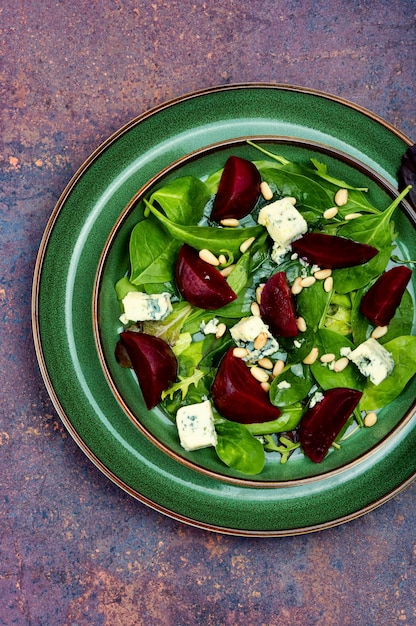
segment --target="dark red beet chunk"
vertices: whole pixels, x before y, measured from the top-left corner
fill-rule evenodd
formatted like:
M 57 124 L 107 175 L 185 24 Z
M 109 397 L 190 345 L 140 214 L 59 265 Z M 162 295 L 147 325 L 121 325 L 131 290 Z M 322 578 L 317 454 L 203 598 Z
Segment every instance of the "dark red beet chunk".
M 234 156 L 230 156 L 226 162 L 220 181 L 218 191 L 216 195 L 211 215 L 212 219 L 218 222 L 223 219 L 228 218 L 233 218 L 240 219 L 249 213 L 254 207 L 260 193 L 261 175 L 253 163 L 247 160 Z
M 364 263 L 368 261 L 378 253 L 377 249 L 369 245 L 361 243 L 342 237 L 320 233 L 307 233 L 291 244 L 293 252 L 297 253 L 300 257 L 323 268 L 334 269 L 356 266 Z
M 299 333 L 296 321 L 296 316 L 294 299 L 286 279 L 286 274 L 283 272 L 278 272 L 269 278 L 265 284 L 261 296 L 260 311 L 262 319 L 269 327 L 270 331 L 274 336 L 289 337 L 295 337 Z
M 302 449 L 305 454 L 315 463 L 320 463 L 324 458 L 329 449 L 349 417 L 354 410 L 361 398 L 362 392 L 357 390 L 345 388 L 336 388 L 328 390 L 324 394 L 324 398 L 312 408 L 308 409 L 302 418 L 299 428 L 299 436 Z
M 175 273 L 177 286 L 182 296 L 191 304 L 198 307 L 209 310 L 214 310 L 226 305 L 238 297 L 228 284 L 226 280 L 215 267 L 200 259 L 198 251 L 184 243 L 180 250 L 176 265 Z
M 221 361 L 211 389 L 214 405 L 222 416 L 232 421 L 244 424 L 271 421 L 280 417 L 280 410 L 271 404 L 267 393 L 251 374 L 248 367 L 243 360 L 233 355 L 233 349 L 229 349 Z
M 400 304 L 403 295 L 413 272 L 405 266 L 396 266 L 382 274 L 363 297 L 360 304 L 360 310 L 367 318 L 371 323 L 377 326 L 385 326 L 389 324 L 394 315 L 397 308 Z
M 120 340 L 127 352 L 134 370 L 137 376 L 140 386 L 147 408 L 150 409 L 157 405 L 160 401 L 162 392 L 166 389 L 176 380 L 177 372 L 177 360 L 173 352 L 168 344 L 160 338 L 142 333 L 129 331 L 125 331 L 120 334 Z

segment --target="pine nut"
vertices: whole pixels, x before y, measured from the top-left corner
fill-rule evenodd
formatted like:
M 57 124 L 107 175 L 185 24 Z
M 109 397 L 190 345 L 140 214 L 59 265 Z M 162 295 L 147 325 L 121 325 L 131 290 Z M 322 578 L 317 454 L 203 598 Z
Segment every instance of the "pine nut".
M 323 280 L 329 277 L 332 273 L 332 269 L 320 269 L 314 273 L 314 277 L 318 280 Z
M 256 338 L 254 341 L 253 345 L 255 350 L 260 350 L 266 345 L 267 341 L 267 335 L 265 332 L 261 332 Z
M 262 357 L 258 362 L 258 365 L 264 369 L 268 370 L 272 370 L 273 368 L 273 364 L 271 360 L 266 357 Z
M 221 275 L 225 277 L 228 277 L 236 265 L 232 264 L 220 270 Z
M 247 251 L 255 240 L 255 237 L 251 237 L 247 239 L 240 245 L 240 252 L 243 254 Z
M 319 352 L 317 347 L 314 347 L 308 355 L 303 359 L 303 363 L 309 365 L 313 364 L 317 359 L 318 358 L 318 354 Z
M 341 358 L 335 361 L 333 370 L 337 373 L 341 372 L 342 371 L 347 367 L 349 363 L 349 359 L 346 357 L 341 357 Z
M 352 213 L 345 215 L 344 220 L 347 221 L 348 221 L 361 217 L 362 215 L 361 213 L 355 212 L 357 213 Z
M 268 382 L 269 378 L 269 374 L 264 370 L 260 367 L 255 366 L 251 368 L 250 367 L 250 372 L 255 379 L 260 382 Z
M 247 356 L 248 356 L 249 353 L 247 349 L 242 347 L 237 347 L 233 349 L 233 356 L 235 356 L 237 358 L 243 358 Z
M 333 288 L 333 278 L 334 277 L 330 276 L 326 278 L 324 282 L 324 291 L 327 293 L 331 292 Z
M 260 308 L 258 303 L 256 302 L 252 302 L 251 307 L 250 307 L 252 315 L 256 317 L 260 317 Z
M 316 281 L 316 278 L 313 276 L 307 276 L 309 277 L 302 278 L 300 284 L 301 287 L 303 288 L 312 286 Z
M 371 412 L 367 413 L 364 419 L 364 424 L 366 427 L 370 427 L 375 425 L 377 421 L 377 414 L 374 412 Z
M 225 333 L 227 329 L 226 325 L 223 323 L 219 323 L 216 330 L 216 334 L 215 334 L 217 339 L 223 336 Z
M 272 372 L 273 376 L 276 377 L 282 372 L 285 366 L 285 362 L 284 361 L 279 359 L 279 360 L 276 361 Z
M 294 197 L 287 197 L 286 200 L 292 204 L 294 206 L 296 203 L 296 198 Z
M 269 200 L 273 198 L 273 193 L 269 185 L 266 181 L 262 181 L 260 185 L 260 190 L 262 195 L 265 200 Z
M 260 305 L 261 301 L 261 297 L 264 286 L 265 285 L 260 285 L 256 290 L 256 300 L 259 305 Z
M 323 363 L 329 363 L 335 360 L 335 354 L 331 353 L 325 353 L 327 354 L 323 354 L 320 358 L 320 361 Z
M 375 328 L 372 333 L 371 336 L 373 339 L 378 339 L 385 335 L 388 331 L 388 326 L 379 326 Z
M 271 386 L 269 382 L 265 381 L 263 382 L 261 382 L 261 387 L 262 387 L 264 391 L 269 392 Z
M 224 254 L 220 254 L 218 258 L 219 261 L 221 265 L 225 265 L 227 262 L 227 260 Z
M 220 221 L 221 226 L 230 227 L 234 228 L 239 226 L 240 223 L 238 219 L 234 218 L 225 218 Z
M 220 263 L 218 259 L 210 250 L 206 249 L 203 249 L 199 251 L 199 255 L 200 259 L 211 265 L 216 266 L 218 266 Z
M 303 287 L 301 284 L 302 280 L 302 278 L 301 277 L 297 277 L 294 282 L 292 286 L 291 291 L 293 295 L 297 295 L 302 291 Z
M 323 216 L 326 219 L 331 219 L 337 215 L 338 211 L 338 207 L 335 206 L 335 207 L 328 208 L 328 209 L 324 211 Z
M 336 193 L 334 199 L 335 203 L 338 207 L 346 204 L 348 200 L 348 190 L 346 189 L 339 189 Z
M 303 317 L 298 317 L 296 321 L 297 327 L 300 332 L 305 332 L 307 328 L 306 322 L 305 321 Z

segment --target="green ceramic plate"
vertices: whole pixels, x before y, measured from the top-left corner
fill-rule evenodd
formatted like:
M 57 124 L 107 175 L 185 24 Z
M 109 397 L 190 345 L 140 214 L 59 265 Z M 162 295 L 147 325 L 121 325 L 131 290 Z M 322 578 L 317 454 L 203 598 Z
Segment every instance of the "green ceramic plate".
M 167 178 L 186 172 L 209 174 L 223 164 L 225 155 L 231 152 L 257 158 L 240 138 L 248 137 L 277 144 L 280 152 L 295 160 L 315 154 L 335 167 L 335 175 L 368 181 L 374 198 L 387 199 L 394 194 L 398 166 L 410 140 L 376 116 L 345 101 L 325 94 L 288 86 L 248 84 L 222 87 L 191 94 L 152 110 L 128 123 L 94 152 L 69 183 L 51 216 L 39 251 L 33 289 L 33 327 L 37 353 L 44 381 L 64 424 L 86 455 L 115 483 L 142 502 L 174 518 L 198 527 L 238 535 L 265 536 L 291 535 L 321 529 L 350 520 L 384 503 L 413 480 L 416 472 L 415 446 L 414 385 L 395 403 L 387 427 L 366 431 L 366 440 L 360 439 L 323 469 L 288 464 L 284 470 L 273 462 L 259 479 L 251 480 L 224 470 L 203 450 L 196 461 L 179 450 L 173 436 L 163 429 L 163 417 L 155 411 L 156 421 L 131 400 L 132 387 L 113 365 L 111 353 L 116 330 L 113 282 L 126 262 L 125 252 L 131 226 L 137 218 L 136 195 Z M 414 217 L 406 205 L 398 221 L 400 246 L 415 253 Z

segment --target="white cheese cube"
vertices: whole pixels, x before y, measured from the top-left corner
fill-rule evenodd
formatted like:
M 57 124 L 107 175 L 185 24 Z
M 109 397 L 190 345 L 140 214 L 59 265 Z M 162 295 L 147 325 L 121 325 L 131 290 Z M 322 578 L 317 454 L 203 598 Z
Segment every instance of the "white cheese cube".
M 279 263 L 282 256 L 291 249 L 290 244 L 307 232 L 308 227 L 306 221 L 297 209 L 295 208 L 293 198 L 285 197 L 262 208 L 259 213 L 258 219 L 258 223 L 266 227 L 270 236 L 275 243 L 273 247 L 272 257 L 275 262 Z
M 170 294 L 165 292 L 160 294 L 148 294 L 141 292 L 129 292 L 122 300 L 124 310 L 124 314 L 120 316 L 120 320 L 124 325 L 129 322 L 148 321 L 158 321 L 164 319 L 172 310 L 172 306 L 170 298 Z
M 207 447 L 214 446 L 217 444 L 217 436 L 214 425 L 214 419 L 210 400 L 204 402 L 181 407 L 177 412 L 176 418 L 176 422 L 181 445 L 186 451 L 192 451 Z
M 370 338 L 351 351 L 342 350 L 341 353 L 354 363 L 363 375 L 369 378 L 374 385 L 379 385 L 392 371 L 394 367 L 394 362 L 391 353 L 373 338 Z

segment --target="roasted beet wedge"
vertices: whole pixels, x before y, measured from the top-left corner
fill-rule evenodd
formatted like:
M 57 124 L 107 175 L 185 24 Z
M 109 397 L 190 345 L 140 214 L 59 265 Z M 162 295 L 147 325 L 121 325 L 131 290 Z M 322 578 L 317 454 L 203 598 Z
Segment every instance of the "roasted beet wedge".
M 295 302 L 289 286 L 284 272 L 278 272 L 269 278 L 265 284 L 261 296 L 260 311 L 262 319 L 269 327 L 271 333 L 276 337 L 295 337 L 299 333 L 296 321 Z
M 233 349 L 229 349 L 221 361 L 211 389 L 212 396 L 215 407 L 224 418 L 243 424 L 272 421 L 280 416 L 280 410 L 271 404 L 267 393 L 251 374 L 249 369 L 243 360 L 233 355 Z
M 219 221 L 226 218 L 235 218 L 240 219 L 249 213 L 254 207 L 260 193 L 261 175 L 253 163 L 245 159 L 231 155 L 227 160 L 222 174 L 212 210 L 211 217 L 214 221 Z
M 334 269 L 349 267 L 360 265 L 368 261 L 378 253 L 377 249 L 369 245 L 361 243 L 342 237 L 320 233 L 307 233 L 291 244 L 293 252 L 297 253 L 300 257 L 323 268 Z
M 162 391 L 166 389 L 175 381 L 177 374 L 177 361 L 175 356 L 169 345 L 165 341 L 160 338 L 142 333 L 129 331 L 125 331 L 120 334 L 120 341 L 126 350 L 138 379 L 140 386 L 147 408 L 150 409 L 157 405 L 160 401 Z
M 322 400 L 306 411 L 300 423 L 299 432 L 300 443 L 304 453 L 315 463 L 319 463 L 323 460 L 329 449 L 349 417 L 354 410 L 361 398 L 362 392 L 357 390 L 345 388 L 335 388 L 326 391 Z
M 177 286 L 182 296 L 191 304 L 198 307 L 209 310 L 215 310 L 238 298 L 235 292 L 231 289 L 226 280 L 215 267 L 200 259 L 198 251 L 186 244 L 184 244 L 180 249 L 176 265 L 175 274 Z
M 404 266 L 396 266 L 382 274 L 363 297 L 360 304 L 360 310 L 367 318 L 371 323 L 377 326 L 385 326 L 389 324 L 394 315 L 397 308 L 400 304 L 402 298 L 412 274 L 411 270 Z

